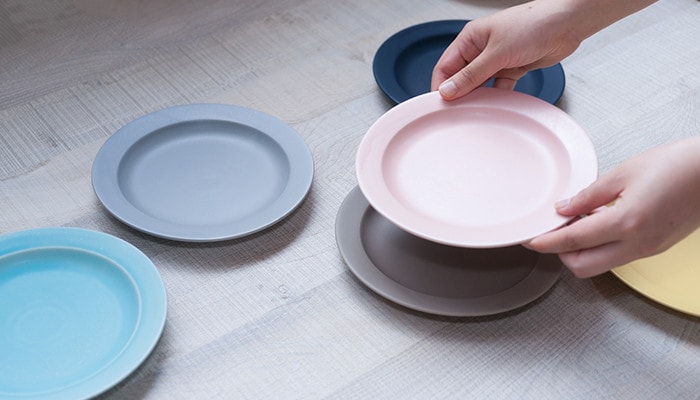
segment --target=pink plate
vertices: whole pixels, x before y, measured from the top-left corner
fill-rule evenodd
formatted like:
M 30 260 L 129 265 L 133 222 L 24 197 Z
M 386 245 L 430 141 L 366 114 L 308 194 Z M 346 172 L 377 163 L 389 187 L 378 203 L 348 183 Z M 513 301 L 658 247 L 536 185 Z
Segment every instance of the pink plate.
M 500 89 L 480 88 L 462 99 L 446 102 L 434 91 L 405 101 L 387 112 L 370 127 L 358 149 L 356 167 L 359 186 L 373 208 L 402 229 L 425 239 L 452 246 L 481 248 L 500 247 L 521 243 L 564 224 L 569 220 L 557 214 L 553 206 L 556 201 L 570 197 L 593 182 L 597 176 L 597 158 L 592 142 L 580 126 L 568 115 L 557 107 L 529 95 Z

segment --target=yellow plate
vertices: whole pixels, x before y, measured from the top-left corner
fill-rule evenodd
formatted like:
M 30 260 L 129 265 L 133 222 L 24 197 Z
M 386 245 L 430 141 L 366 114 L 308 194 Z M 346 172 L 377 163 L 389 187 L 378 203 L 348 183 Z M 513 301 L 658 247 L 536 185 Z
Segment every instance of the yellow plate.
M 700 316 L 700 230 L 695 230 L 691 235 L 668 250 L 655 256 L 634 261 L 621 267 L 615 269 L 611 272 L 632 288 L 647 297 L 673 309 L 695 316 Z

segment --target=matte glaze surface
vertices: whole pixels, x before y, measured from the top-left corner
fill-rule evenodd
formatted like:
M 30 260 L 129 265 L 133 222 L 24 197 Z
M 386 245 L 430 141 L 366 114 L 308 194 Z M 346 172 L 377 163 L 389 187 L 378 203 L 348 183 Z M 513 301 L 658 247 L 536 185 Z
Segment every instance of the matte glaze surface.
M 641 400 L 696 399 L 700 390 L 700 326 L 698 318 L 657 305 L 610 274 L 580 280 L 564 268 L 558 281 L 543 297 L 520 309 L 488 317 L 456 318 L 426 315 L 384 299 L 356 279 L 342 258 L 335 241 L 336 215 L 345 197 L 358 184 L 354 172 L 356 149 L 370 125 L 392 106 L 373 78 L 371 60 L 384 40 L 405 27 L 436 19 L 481 17 L 521 1 L 399 0 L 310 1 L 306 0 L 260 1 L 97 0 L 0 1 L 0 233 L 45 226 L 79 226 L 108 232 L 136 245 L 156 264 L 168 290 L 168 319 L 164 335 L 145 364 L 98 400 L 179 400 L 342 399 Z M 100 146 L 121 126 L 149 112 L 184 103 L 225 103 L 254 108 L 279 118 L 299 132 L 314 155 L 315 173 L 311 193 L 289 217 L 262 232 L 226 242 L 183 243 L 160 239 L 131 228 L 111 216 L 98 201 L 90 183 L 90 170 Z M 685 0 L 660 1 L 587 39 L 576 53 L 562 62 L 568 81 L 558 105 L 583 127 L 597 148 L 601 173 L 652 147 L 700 133 L 700 47 L 700 2 Z
M 531 302 L 546 292 L 557 280 L 562 267 L 557 256 L 539 254 L 519 246 L 494 249 L 471 249 L 447 246 L 424 240 L 403 231 L 372 209 L 357 186 L 348 194 L 339 211 L 336 223 L 336 237 L 340 251 L 348 267 L 361 281 L 378 294 L 394 302 L 419 311 L 448 316 L 473 316 L 494 314 L 514 309 Z
M 436 91 L 416 97 L 398 105 L 379 118 L 368 130 L 358 149 L 356 164 L 359 185 L 372 206 L 391 221 L 409 232 L 426 239 L 449 245 L 467 247 L 500 247 L 520 243 L 560 226 L 569 219 L 557 214 L 553 206 L 556 201 L 570 197 L 591 183 L 597 177 L 597 162 L 595 150 L 587 135 L 569 116 L 554 106 L 528 95 L 500 89 L 480 88 L 460 100 L 444 102 Z
M 118 238 L 94 231 L 72 228 L 43 228 L 0 236 L 0 353 L 0 397 L 31 399 L 75 399 L 91 397 L 106 390 L 130 374 L 148 355 L 156 344 L 164 327 L 166 311 L 166 293 L 159 274 L 148 258 L 136 248 Z
M 300 204 L 310 188 L 313 175 L 313 160 L 301 137 L 290 127 L 273 117 L 258 111 L 230 105 L 200 104 L 169 108 L 147 115 L 118 130 L 104 145 L 93 163 L 93 185 L 99 198 L 110 212 L 128 225 L 156 236 L 183 241 L 214 241 L 235 238 L 259 231 L 282 219 Z
M 700 255 L 700 230 L 698 230 L 668 250 L 658 255 L 634 261 L 624 266 L 615 269 L 611 272 L 635 290 L 651 299 L 681 312 L 700 317 Z

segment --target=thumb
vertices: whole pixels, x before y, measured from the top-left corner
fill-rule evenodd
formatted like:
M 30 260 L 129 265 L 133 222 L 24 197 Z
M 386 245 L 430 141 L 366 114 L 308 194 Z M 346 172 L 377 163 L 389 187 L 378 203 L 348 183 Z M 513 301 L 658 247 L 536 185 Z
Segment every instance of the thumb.
M 483 52 L 455 74 L 440 85 L 438 89 L 442 97 L 447 100 L 455 99 L 463 96 L 482 85 L 492 76 L 502 68 L 490 54 Z

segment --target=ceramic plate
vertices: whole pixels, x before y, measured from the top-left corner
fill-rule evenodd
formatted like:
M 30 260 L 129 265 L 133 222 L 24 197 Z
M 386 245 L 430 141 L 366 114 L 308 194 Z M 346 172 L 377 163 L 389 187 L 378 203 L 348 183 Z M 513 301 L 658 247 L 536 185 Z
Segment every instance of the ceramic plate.
M 175 240 L 199 242 L 232 239 L 259 231 L 284 218 L 300 204 L 310 189 L 313 175 L 313 161 L 309 150 L 300 136 L 290 127 L 274 117 L 252 109 L 222 104 L 197 104 L 172 107 L 149 114 L 126 125 L 109 138 L 97 154 L 92 171 L 93 186 L 98 197 L 110 213 L 128 225 L 152 235 Z
M 464 317 L 495 314 L 515 309 L 534 301 L 552 287 L 560 275 L 561 263 L 556 255 L 542 255 L 519 246 L 494 249 L 472 249 L 446 246 L 418 238 L 400 229 L 372 209 L 358 187 L 349 193 L 339 211 L 336 224 L 336 238 L 341 254 L 351 271 L 368 287 L 385 298 L 412 309 L 439 315 Z
M 424 23 L 409 27 L 393 35 L 380 46 L 375 55 L 373 62 L 374 77 L 381 90 L 396 104 L 421 94 L 429 92 L 433 68 L 444 51 L 466 24 L 468 20 L 444 20 Z M 565 85 L 565 76 L 561 63 L 550 67 L 529 72 L 518 81 L 514 90 L 537 97 L 552 104 L 556 103 L 562 95 Z M 488 80 L 487 86 L 491 86 L 493 82 Z
M 149 259 L 133 246 L 117 238 L 98 232 L 74 228 L 46 228 L 13 233 L 0 236 L 0 342 L 0 398 L 37 399 L 81 399 L 96 396 L 122 380 L 142 363 L 156 345 L 164 326 L 166 314 L 166 294 L 159 274 Z
M 700 254 L 700 229 L 665 252 L 652 257 L 641 259 L 613 270 L 612 273 L 632 288 L 651 299 L 671 308 L 695 316 L 700 316 Z
M 403 102 L 387 112 L 370 127 L 360 144 L 356 160 L 357 177 L 362 191 L 375 209 L 404 230 L 426 239 L 453 246 L 472 247 L 500 247 L 521 243 L 564 224 L 568 220 L 555 212 L 554 202 L 570 197 L 594 181 L 597 175 L 597 159 L 591 140 L 573 119 L 556 107 L 529 95 L 501 89 L 479 88 L 463 98 L 446 103 L 437 92 L 427 93 Z

